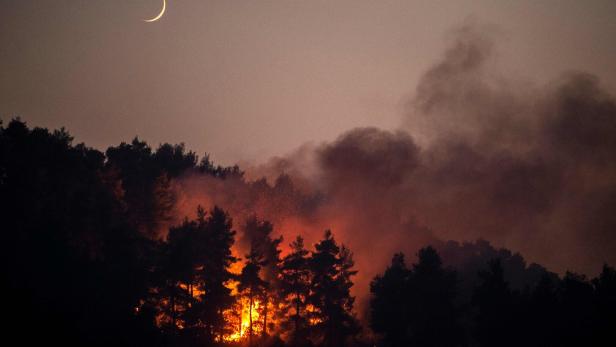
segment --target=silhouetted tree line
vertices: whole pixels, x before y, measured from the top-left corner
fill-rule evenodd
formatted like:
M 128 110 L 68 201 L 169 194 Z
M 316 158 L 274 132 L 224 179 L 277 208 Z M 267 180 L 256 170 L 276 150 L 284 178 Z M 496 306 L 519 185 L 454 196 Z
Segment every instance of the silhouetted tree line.
M 507 280 L 502 258 L 492 258 L 475 274 L 471 275 L 462 268 L 460 272 L 445 266 L 435 248 L 428 247 L 420 250 L 416 264 L 407 267 L 403 253 L 394 255 L 390 265 L 383 274 L 375 277 L 371 284 L 370 325 L 376 336 L 379 346 L 600 346 L 613 346 L 616 342 L 614 334 L 616 326 L 616 269 L 605 265 L 598 277 L 588 280 L 582 275 L 569 272 L 561 278 L 544 270 L 538 270 L 537 265 L 530 267 L 530 275 L 538 279 L 533 283 L 528 283 L 521 289 L 515 289 Z M 470 296 L 461 291 L 461 283 L 472 283 L 473 288 Z M 475 245 L 467 244 L 462 247 L 479 249 L 486 246 L 485 241 Z M 448 245 L 445 251 L 451 251 L 452 245 Z M 506 257 L 505 263 L 510 262 L 512 257 Z M 500 255 L 511 256 L 508 252 Z
M 290 181 L 282 176 L 272 188 L 262 180 L 252 183 L 245 182 L 238 167 L 221 167 L 213 165 L 207 156 L 201 161 L 181 145 L 162 144 L 155 150 L 138 139 L 110 148 L 104 153 L 81 144 L 74 145 L 66 130 L 51 131 L 41 128 L 29 129 L 23 121 L 13 120 L 6 127 L 0 124 L 0 204 L 5 293 L 5 339 L 13 339 L 20 345 L 38 344 L 40 339 L 47 344 L 91 346 L 205 346 L 229 344 L 282 345 L 281 334 L 292 345 L 344 346 L 359 332 L 359 325 L 353 314 L 353 298 L 350 293 L 354 272 L 351 251 L 337 243 L 330 232 L 309 251 L 299 236 L 292 244 L 292 251 L 285 257 L 280 256 L 281 238 L 272 237 L 273 225 L 254 216 L 241 226 L 249 237 L 249 250 L 242 261 L 231 253 L 236 235 L 231 218 L 222 208 L 214 207 L 209 211 L 199 208 L 194 220 L 174 221 L 176 198 L 172 180 L 189 173 L 211 176 L 223 180 L 236 180 L 259 194 L 290 193 Z M 245 301 L 250 305 L 248 327 L 241 320 Z
M 19 345 L 54 344 L 88 346 L 322 346 L 326 347 L 378 345 L 392 346 L 519 345 L 563 346 L 574 345 L 601 345 L 602 341 L 614 342 L 615 270 L 606 266 L 600 276 L 590 281 L 579 275 L 569 273 L 562 279 L 537 265 L 526 266 L 521 257 L 504 250 L 496 250 L 483 240 L 473 244 L 446 243 L 419 251 L 419 262 L 408 268 L 401 254 L 395 256 L 389 269 L 371 283 L 370 324 L 375 336 L 361 328 L 354 314 L 354 298 L 350 292 L 355 272 L 352 253 L 328 232 L 312 247 L 306 247 L 301 236 L 292 241 L 288 254 L 281 255 L 282 238 L 274 236 L 274 225 L 254 215 L 239 223 L 246 246 L 245 254 L 233 254 L 237 235 L 228 212 L 216 206 L 208 210 L 199 207 L 194 219 L 177 220 L 174 180 L 188 174 L 205 175 L 221 180 L 233 180 L 256 197 L 282 195 L 281 204 L 309 204 L 313 201 L 293 198 L 294 189 L 288 177 L 281 176 L 272 187 L 263 180 L 247 183 L 238 167 L 216 167 L 206 155 L 202 160 L 181 145 L 162 144 L 155 150 L 139 139 L 108 148 L 105 153 L 74 142 L 65 130 L 50 131 L 42 128 L 28 128 L 25 123 L 15 119 L 5 126 L 0 123 L 0 221 L 4 293 L 4 339 Z M 246 201 L 247 210 L 255 201 Z

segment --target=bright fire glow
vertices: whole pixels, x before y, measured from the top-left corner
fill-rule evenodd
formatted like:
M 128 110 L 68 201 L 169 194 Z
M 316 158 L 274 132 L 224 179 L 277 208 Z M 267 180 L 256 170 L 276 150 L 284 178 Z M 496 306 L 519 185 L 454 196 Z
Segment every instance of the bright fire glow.
M 233 281 L 227 284 L 232 291 L 232 295 L 238 298 L 234 307 L 224 312 L 224 315 L 227 322 L 230 333 L 225 336 L 224 340 L 228 342 L 236 342 L 248 339 L 250 327 L 250 314 L 252 313 L 252 325 L 253 337 L 259 336 L 262 332 L 263 321 L 261 323 L 262 318 L 259 313 L 261 309 L 261 302 L 258 300 L 253 300 L 252 312 L 251 313 L 249 299 L 241 296 L 240 297 L 237 289 L 238 283 Z M 241 273 L 241 270 L 243 265 L 241 262 L 237 262 L 231 265 L 230 272 L 237 274 Z
M 226 336 L 225 341 L 239 341 L 247 339 L 249 337 L 250 323 L 250 305 L 248 299 L 243 298 L 235 305 L 238 306 L 225 312 L 225 317 L 230 324 L 232 333 Z M 262 327 L 263 325 L 261 321 L 262 317 L 260 316 L 259 311 L 261 308 L 261 302 L 255 299 L 253 302 L 252 315 L 253 329 L 253 336 L 259 336 L 263 331 Z

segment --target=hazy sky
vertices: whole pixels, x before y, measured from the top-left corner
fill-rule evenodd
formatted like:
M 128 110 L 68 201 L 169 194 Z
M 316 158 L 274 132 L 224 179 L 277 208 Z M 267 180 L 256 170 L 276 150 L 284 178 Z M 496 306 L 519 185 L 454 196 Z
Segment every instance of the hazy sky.
M 357 126 L 373 125 L 387 129 L 397 128 L 420 76 L 442 55 L 450 30 L 470 19 L 491 25 L 499 38 L 497 62 L 500 72 L 542 85 L 567 70 L 586 70 L 599 76 L 607 89 L 616 90 L 616 1 L 413 1 L 361 0 L 251 1 L 169 0 L 165 16 L 156 23 L 145 23 L 141 20 L 158 14 L 163 0 L 53 0 L 0 0 L 0 115 L 4 120 L 17 115 L 32 125 L 51 127 L 66 126 L 77 140 L 102 149 L 137 135 L 155 146 L 161 142 L 182 142 L 199 153 L 209 152 L 217 162 L 256 161 L 287 152 L 307 141 L 331 140 L 344 131 Z

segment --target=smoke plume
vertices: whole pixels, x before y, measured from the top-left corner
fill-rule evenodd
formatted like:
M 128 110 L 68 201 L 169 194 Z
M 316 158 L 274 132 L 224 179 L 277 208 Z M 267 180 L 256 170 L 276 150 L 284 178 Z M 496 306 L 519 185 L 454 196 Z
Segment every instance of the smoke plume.
M 616 99 L 602 88 L 597 77 L 583 72 L 568 72 L 559 79 L 541 87 L 515 82 L 490 70 L 496 42 L 476 25 L 466 25 L 456 31 L 442 59 L 423 75 L 399 129 L 395 131 L 366 128 L 351 129 L 331 143 L 309 144 L 288 155 L 248 169 L 247 176 L 268 178 L 249 182 L 233 179 L 222 180 L 196 175 L 184 177 L 178 184 L 182 213 L 189 214 L 197 204 L 218 205 L 229 210 L 239 226 L 252 212 L 273 223 L 276 233 L 284 236 L 286 244 L 299 234 L 314 243 L 326 228 L 331 228 L 337 238 L 354 252 L 359 275 L 355 285 L 361 295 L 367 290 L 369 280 L 384 267 L 394 252 L 403 251 L 412 256 L 419 247 L 448 240 L 460 241 L 482 239 L 523 254 L 529 260 L 543 264 L 553 271 L 571 270 L 595 274 L 603 262 L 616 263 Z

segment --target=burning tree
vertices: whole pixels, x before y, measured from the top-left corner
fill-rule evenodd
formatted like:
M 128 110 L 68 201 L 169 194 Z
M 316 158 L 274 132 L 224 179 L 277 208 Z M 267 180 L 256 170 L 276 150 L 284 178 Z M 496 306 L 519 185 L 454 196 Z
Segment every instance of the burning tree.
M 257 251 L 255 247 L 251 247 L 251 251 L 247 256 L 247 261 L 241 273 L 238 288 L 241 295 L 247 299 L 248 303 L 248 320 L 249 318 L 248 333 L 249 345 L 252 346 L 255 329 L 255 325 L 260 327 L 256 329 L 262 332 L 265 327 L 262 325 L 253 321 L 253 311 L 256 309 L 261 308 L 261 310 L 256 310 L 261 314 L 265 296 L 267 295 L 268 283 L 261 279 L 260 274 L 261 269 L 264 263 L 263 255 Z
M 202 337 L 208 341 L 223 341 L 227 326 L 223 312 L 232 306 L 234 299 L 227 284 L 234 276 L 228 269 L 236 261 L 231 252 L 235 233 L 232 229 L 232 222 L 228 214 L 218 207 L 214 207 L 208 214 L 200 207 L 197 212 L 197 219 L 193 221 L 185 220 L 180 227 L 171 229 L 167 241 L 161 244 L 160 264 L 154 273 L 157 285 L 152 290 L 159 313 L 158 319 L 159 325 L 169 327 L 171 331 L 176 332 L 181 329 L 184 336 Z
M 229 270 L 230 266 L 238 260 L 232 254 L 231 248 L 234 242 L 235 231 L 232 230 L 232 221 L 228 214 L 221 209 L 215 207 L 206 220 L 209 232 L 203 235 L 203 240 L 198 244 L 203 248 L 201 253 L 203 263 L 199 268 L 198 277 L 202 285 L 203 292 L 202 301 L 208 303 L 204 306 L 200 316 L 205 318 L 203 322 L 208 334 L 215 334 L 217 341 L 222 341 L 226 326 L 223 312 L 233 304 L 233 298 L 227 284 L 234 276 Z
M 267 288 L 263 293 L 260 303 L 261 308 L 260 313 L 262 320 L 261 336 L 266 336 L 274 327 L 273 321 L 274 311 L 280 304 L 280 245 L 283 239 L 282 237 L 274 238 L 272 235 L 274 228 L 272 224 L 268 221 L 258 219 L 255 214 L 247 219 L 244 229 L 245 238 L 250 242 L 251 255 L 253 253 L 260 258 L 260 276 L 265 281 Z
M 158 243 L 158 259 L 150 299 L 143 302 L 139 309 L 156 308 L 157 322 L 171 336 L 185 342 L 247 342 L 251 347 L 258 337 L 259 343 L 264 342 L 271 332 L 280 333 L 287 331 L 293 343 L 301 345 L 310 340 L 324 346 L 344 346 L 348 337 L 358 333 L 358 324 L 352 313 L 354 298 L 350 295 L 351 277 L 355 274 L 351 252 L 346 247 L 338 245 L 329 230 L 311 253 L 305 249 L 303 239 L 299 236 L 291 245 L 291 252 L 281 260 L 279 246 L 283 238 L 272 238 L 273 224 L 250 216 L 243 229 L 251 246 L 243 264 L 238 263 L 232 252 L 235 233 L 232 229 L 232 222 L 227 213 L 216 206 L 208 213 L 198 207 L 196 220 L 185 220 L 181 225 L 170 229 L 167 239 Z

